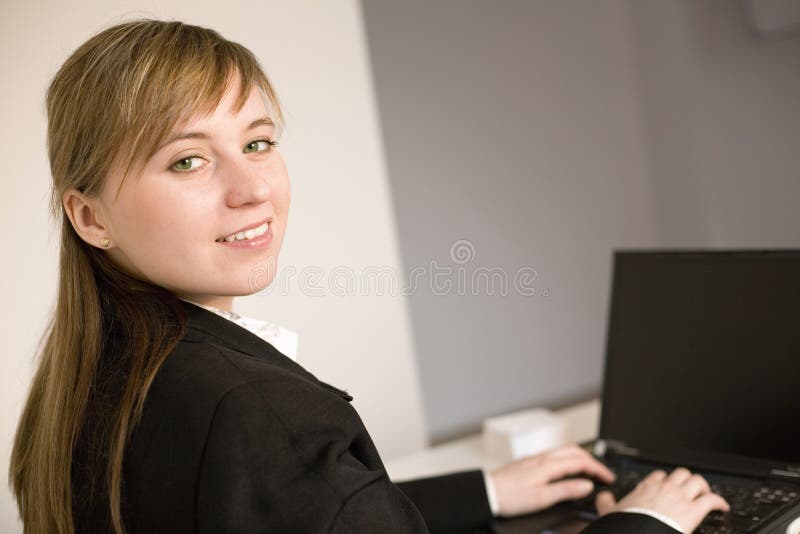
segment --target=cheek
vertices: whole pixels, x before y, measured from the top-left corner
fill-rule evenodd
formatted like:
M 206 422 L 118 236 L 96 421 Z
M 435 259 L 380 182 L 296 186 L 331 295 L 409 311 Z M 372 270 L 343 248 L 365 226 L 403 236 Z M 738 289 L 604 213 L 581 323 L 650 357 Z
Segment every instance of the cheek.
M 272 190 L 273 196 L 273 202 L 277 210 L 285 212 L 289 208 L 291 201 L 291 186 L 288 177 L 285 178 L 273 186 Z
M 124 218 L 120 222 L 124 227 L 124 235 L 134 256 L 131 260 L 149 263 L 151 268 L 161 266 L 165 267 L 172 262 L 179 262 L 184 265 L 189 256 L 201 254 L 213 244 L 213 232 L 208 218 L 202 215 L 210 212 L 203 207 L 207 200 L 183 193 L 160 191 L 143 191 L 129 202 L 121 212 Z M 147 270 L 148 266 L 142 265 L 143 269 Z
M 271 182 L 272 202 L 276 205 L 276 208 L 280 208 L 287 209 L 291 200 L 291 183 L 285 163 L 281 157 L 278 163 L 278 167 L 273 179 Z
M 291 203 L 291 192 L 287 183 L 287 187 L 281 192 L 280 201 L 284 211 L 288 210 Z

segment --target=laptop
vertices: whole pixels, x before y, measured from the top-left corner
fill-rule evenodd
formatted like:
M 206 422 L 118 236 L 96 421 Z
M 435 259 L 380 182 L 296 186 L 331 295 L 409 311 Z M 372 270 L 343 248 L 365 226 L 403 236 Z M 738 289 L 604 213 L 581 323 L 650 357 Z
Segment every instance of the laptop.
M 594 454 L 619 475 L 611 489 L 619 500 L 652 470 L 658 468 L 669 471 L 681 465 L 705 476 L 715 492 L 726 498 L 733 508 L 727 513 L 711 512 L 695 533 L 782 533 L 800 514 L 800 297 L 800 250 L 697 250 L 651 251 L 615 251 L 609 314 L 599 439 L 593 444 Z M 587 520 L 594 518 L 594 495 L 573 504 Z

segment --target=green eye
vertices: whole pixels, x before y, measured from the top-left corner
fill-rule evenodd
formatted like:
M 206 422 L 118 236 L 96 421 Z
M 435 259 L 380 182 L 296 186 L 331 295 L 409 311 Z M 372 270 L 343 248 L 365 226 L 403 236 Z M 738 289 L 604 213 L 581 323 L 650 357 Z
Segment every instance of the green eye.
M 258 152 L 265 151 L 269 151 L 272 147 L 277 146 L 278 143 L 273 141 L 269 139 L 262 139 L 260 140 L 253 141 L 247 144 L 244 150 L 245 153 Z
M 192 171 L 198 167 L 192 165 L 192 160 L 199 160 L 199 157 L 187 157 L 181 159 L 177 161 L 172 165 L 175 170 L 186 172 L 187 171 Z
M 169 169 L 177 172 L 186 173 L 193 172 L 201 168 L 203 157 L 197 156 L 188 156 L 175 161 Z M 243 150 L 244 153 L 270 152 L 272 148 L 278 146 L 277 142 L 267 138 L 253 141 L 247 144 Z

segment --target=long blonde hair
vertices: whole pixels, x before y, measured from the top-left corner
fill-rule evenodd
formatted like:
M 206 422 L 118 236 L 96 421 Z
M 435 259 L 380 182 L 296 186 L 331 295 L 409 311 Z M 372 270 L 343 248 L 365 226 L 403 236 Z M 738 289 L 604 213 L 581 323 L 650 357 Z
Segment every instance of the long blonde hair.
M 123 534 L 122 487 L 124 448 L 141 414 L 147 392 L 157 372 L 182 335 L 186 320 L 178 300 L 169 291 L 131 276 L 111 261 L 104 251 L 86 242 L 76 233 L 63 207 L 63 193 L 72 187 L 89 197 L 100 194 L 111 169 L 124 168 L 123 183 L 133 168 L 149 160 L 175 125 L 198 113 L 212 113 L 223 96 L 229 81 L 236 75 L 241 81 L 236 110 L 244 105 L 253 87 L 260 88 L 277 127 L 284 123 L 278 100 L 257 59 L 246 47 L 225 39 L 213 30 L 174 21 L 139 19 L 109 27 L 82 44 L 66 61 L 51 81 L 46 97 L 48 125 L 47 146 L 52 176 L 51 215 L 60 225 L 61 239 L 57 303 L 40 343 L 39 363 L 16 434 L 8 475 L 27 533 L 74 533 L 74 503 L 97 497 L 73 494 L 77 442 L 92 444 L 81 470 L 101 482 L 94 488 L 108 504 L 114 533 Z M 111 348 L 111 330 L 121 337 Z

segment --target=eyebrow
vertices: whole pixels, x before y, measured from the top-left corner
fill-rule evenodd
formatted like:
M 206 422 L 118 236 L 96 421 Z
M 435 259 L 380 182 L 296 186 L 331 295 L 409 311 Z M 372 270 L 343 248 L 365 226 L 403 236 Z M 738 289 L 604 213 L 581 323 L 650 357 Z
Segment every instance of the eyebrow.
M 159 146 L 156 152 L 160 151 L 167 146 L 177 141 L 185 139 L 207 139 L 211 136 L 205 132 L 199 131 L 197 132 L 185 132 L 177 134 L 169 138 Z M 274 123 L 270 117 L 263 117 L 254 120 L 245 128 L 245 132 L 251 130 L 259 126 L 274 126 Z

